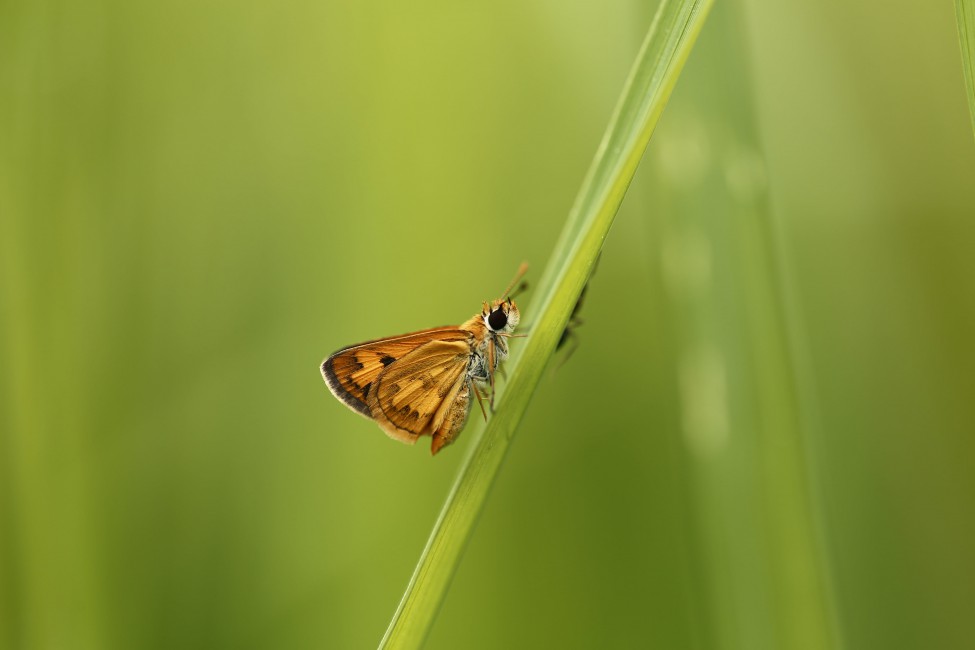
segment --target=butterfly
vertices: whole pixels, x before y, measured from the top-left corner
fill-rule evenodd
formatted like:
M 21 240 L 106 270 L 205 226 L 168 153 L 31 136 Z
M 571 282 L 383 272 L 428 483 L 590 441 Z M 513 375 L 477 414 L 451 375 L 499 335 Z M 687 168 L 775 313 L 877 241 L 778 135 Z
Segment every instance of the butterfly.
M 511 297 L 511 290 L 528 268 L 523 263 L 515 277 L 500 299 L 483 303 L 481 312 L 458 326 L 439 327 L 362 343 L 341 349 L 326 358 L 321 365 L 321 373 L 332 394 L 355 412 L 373 420 L 392 438 L 412 445 L 422 435 L 432 435 L 431 453 L 435 454 L 456 439 L 466 422 L 471 408 L 472 395 L 477 400 L 486 419 L 481 388 L 490 386 L 492 407 L 494 394 L 494 375 L 508 354 L 508 342 L 520 320 L 520 311 Z

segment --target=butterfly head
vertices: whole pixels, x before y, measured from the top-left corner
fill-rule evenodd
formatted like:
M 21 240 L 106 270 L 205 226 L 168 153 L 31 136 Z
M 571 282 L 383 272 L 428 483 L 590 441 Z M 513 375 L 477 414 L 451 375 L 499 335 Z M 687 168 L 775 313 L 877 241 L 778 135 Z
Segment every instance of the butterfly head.
M 481 316 L 489 332 L 494 335 L 508 335 L 512 333 L 520 319 L 520 313 L 511 296 L 526 289 L 528 285 L 522 279 L 528 268 L 527 263 L 522 263 L 512 281 L 503 293 L 503 297 L 491 303 L 484 303 Z
M 497 300 L 490 304 L 485 303 L 482 313 L 482 317 L 490 332 L 495 334 L 500 333 L 510 334 L 516 327 L 520 319 L 520 313 L 517 306 L 510 297 Z

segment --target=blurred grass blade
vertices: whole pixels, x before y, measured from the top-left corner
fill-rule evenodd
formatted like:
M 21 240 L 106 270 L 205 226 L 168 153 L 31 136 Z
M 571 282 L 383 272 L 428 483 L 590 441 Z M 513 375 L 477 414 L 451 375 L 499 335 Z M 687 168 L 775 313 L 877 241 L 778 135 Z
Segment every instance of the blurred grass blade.
M 532 335 L 516 348 L 508 365 L 509 381 L 497 404 L 497 411 L 478 439 L 448 497 L 404 596 L 379 647 L 387 649 L 420 648 L 438 611 L 463 551 L 511 440 L 607 234 L 652 133 L 706 17 L 712 0 L 664 0 L 650 27 L 599 148 L 572 209 L 550 262 L 537 286 L 537 301 L 527 315 Z
M 676 331 L 675 360 L 687 478 L 695 506 L 698 564 L 705 567 L 696 589 L 705 648 L 828 648 L 840 647 L 821 520 L 816 514 L 816 491 L 810 489 L 816 439 L 814 383 L 805 370 L 802 340 L 789 334 L 803 329 L 789 297 L 789 265 L 769 207 L 768 178 L 758 133 L 738 2 L 724 2 L 712 11 L 707 40 L 696 49 L 693 65 L 713 75 L 689 74 L 672 108 L 674 118 L 649 157 L 656 204 L 646 211 L 660 253 L 667 304 Z M 714 84 L 714 79 L 736 79 L 734 84 Z
M 975 0 L 956 0 L 955 4 L 964 72 L 973 133 L 975 137 Z

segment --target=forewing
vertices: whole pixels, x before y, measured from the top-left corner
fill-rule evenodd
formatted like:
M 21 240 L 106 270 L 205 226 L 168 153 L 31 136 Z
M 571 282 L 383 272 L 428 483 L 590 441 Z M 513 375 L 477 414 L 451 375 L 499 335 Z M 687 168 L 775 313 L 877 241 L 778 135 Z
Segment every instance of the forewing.
M 471 345 L 466 338 L 462 341 L 435 340 L 420 346 L 388 367 L 379 377 L 378 386 L 369 394 L 373 417 L 382 425 L 384 418 L 396 431 L 384 426 L 388 433 L 395 436 L 401 432 L 414 436 L 430 434 L 443 418 L 441 407 L 447 402 L 452 401 L 465 380 L 471 353 Z
M 371 341 L 344 348 L 330 355 L 321 365 L 321 372 L 331 392 L 340 400 L 354 410 L 367 417 L 374 417 L 369 406 L 370 394 L 375 388 L 378 378 L 383 371 L 421 346 L 437 341 L 452 342 L 466 342 L 469 334 L 455 327 L 440 327 L 404 335 Z

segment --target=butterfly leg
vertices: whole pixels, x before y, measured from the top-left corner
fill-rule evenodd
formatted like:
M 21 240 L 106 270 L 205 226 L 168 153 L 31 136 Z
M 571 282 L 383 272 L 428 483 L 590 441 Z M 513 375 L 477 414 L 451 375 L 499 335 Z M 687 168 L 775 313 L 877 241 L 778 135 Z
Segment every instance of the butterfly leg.
M 496 357 L 497 352 L 493 341 L 488 345 L 489 362 L 488 366 L 490 389 L 490 407 L 492 414 L 494 411 L 495 385 L 495 371 L 497 370 L 498 364 Z
M 487 414 L 484 408 L 483 404 L 484 396 L 482 396 L 475 383 L 471 383 L 471 386 L 476 397 L 478 404 L 480 407 L 485 421 L 487 421 Z

